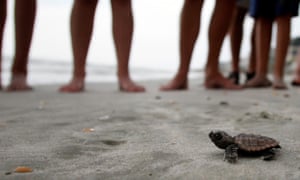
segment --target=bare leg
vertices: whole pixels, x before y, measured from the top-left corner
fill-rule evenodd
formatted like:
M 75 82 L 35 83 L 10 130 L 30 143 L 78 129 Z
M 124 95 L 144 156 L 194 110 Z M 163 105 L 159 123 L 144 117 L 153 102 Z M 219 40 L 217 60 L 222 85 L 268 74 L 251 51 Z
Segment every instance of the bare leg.
M 20 91 L 33 90 L 27 83 L 27 70 L 29 54 L 34 27 L 35 18 L 36 14 L 36 0 L 26 0 L 28 1 L 20 0 L 16 0 L 15 9 L 15 26 L 16 24 L 15 30 L 16 42 L 14 62 L 12 68 L 12 75 L 11 82 L 7 89 L 9 91 Z
M 239 84 L 240 70 L 239 66 L 240 58 L 240 53 L 241 45 L 243 37 L 243 28 L 245 16 L 247 12 L 247 9 L 236 6 L 234 11 L 231 23 L 229 30 L 230 40 L 231 49 L 232 61 L 232 69 L 229 75 L 228 79 L 230 79 L 233 83 L 237 85 Z
M 145 91 L 144 87 L 136 84 L 131 80 L 129 72 L 129 62 L 131 47 L 133 32 L 133 17 L 132 13 L 131 0 L 111 0 L 112 7 L 113 21 L 113 33 L 118 62 L 118 74 L 117 72 L 119 82 L 119 86 L 121 91 L 132 92 L 143 92 Z
M 253 28 L 252 27 L 251 40 L 251 50 L 249 59 L 249 63 L 247 73 L 246 82 L 247 82 L 252 79 L 254 78 L 256 70 L 256 50 L 255 35 L 256 23 L 255 21 Z
M 284 70 L 286 57 L 290 39 L 290 20 L 291 20 L 290 16 L 281 16 L 283 17 L 278 17 L 276 20 L 278 29 L 277 34 L 277 40 L 276 55 L 274 71 L 274 77 L 273 88 L 276 89 L 285 89 L 287 88 L 284 82 L 284 77 L 283 79 L 284 74 Z
M 97 6 L 98 0 L 74 0 L 74 3 L 71 15 L 71 25 L 72 47 L 74 59 L 73 62 L 73 75 L 72 79 L 69 84 L 62 86 L 60 89 L 61 92 L 80 92 L 84 91 L 85 71 L 86 60 L 90 42 L 92 34 L 95 12 Z
M 235 72 L 239 72 L 240 53 L 242 38 L 243 40 L 243 28 L 245 16 L 247 12 L 247 9 L 243 8 L 236 7 L 234 12 L 230 28 L 229 30 L 230 40 L 232 59 L 232 71 Z
M 7 11 L 7 1 L 5 0 L 0 0 L 0 90 L 2 90 L 2 50 L 3 36 L 5 23 L 6 19 Z
M 177 73 L 173 79 L 167 84 L 159 88 L 164 91 L 177 90 L 186 90 L 188 87 L 188 75 L 191 58 L 195 43 L 199 33 L 200 28 L 201 12 L 203 0 L 185 0 L 181 15 L 180 36 L 180 65 Z
M 223 88 L 226 89 L 241 89 L 241 87 L 234 84 L 229 80 L 222 75 L 219 70 L 219 58 L 220 52 L 224 39 L 229 27 L 232 14 L 235 4 L 235 0 L 226 0 L 228 1 L 220 0 L 216 0 L 216 3 L 211 22 L 209 30 L 209 47 L 208 58 L 206 68 L 205 87 L 209 89 Z
M 269 54 L 270 50 L 270 46 L 272 30 L 272 20 L 263 18 L 258 18 L 256 23 L 256 47 L 257 71 L 255 76 L 252 80 L 248 81 L 245 85 L 247 87 L 268 87 L 272 85 L 271 81 L 267 78 L 268 68 Z
M 296 64 L 296 69 L 294 75 L 294 77 L 291 83 L 293 86 L 300 86 L 300 49 L 298 49 L 296 60 L 297 66 Z

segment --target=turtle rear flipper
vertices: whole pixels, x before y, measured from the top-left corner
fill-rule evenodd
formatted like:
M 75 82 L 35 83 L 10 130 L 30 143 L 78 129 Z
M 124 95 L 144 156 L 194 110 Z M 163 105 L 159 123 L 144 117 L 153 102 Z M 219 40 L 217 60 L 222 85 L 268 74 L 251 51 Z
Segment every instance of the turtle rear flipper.
M 238 159 L 238 146 L 235 144 L 231 144 L 233 145 L 229 145 L 225 150 L 224 156 L 224 160 L 230 163 L 236 163 Z

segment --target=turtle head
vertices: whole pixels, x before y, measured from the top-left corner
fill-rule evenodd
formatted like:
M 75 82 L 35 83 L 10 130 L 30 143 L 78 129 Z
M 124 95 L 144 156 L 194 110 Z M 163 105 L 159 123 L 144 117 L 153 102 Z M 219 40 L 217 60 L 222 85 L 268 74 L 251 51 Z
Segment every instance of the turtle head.
M 233 137 L 227 134 L 226 132 L 222 131 L 212 131 L 209 133 L 209 137 L 214 144 L 218 147 L 222 149 L 224 149 L 228 146 L 234 143 L 234 141 Z

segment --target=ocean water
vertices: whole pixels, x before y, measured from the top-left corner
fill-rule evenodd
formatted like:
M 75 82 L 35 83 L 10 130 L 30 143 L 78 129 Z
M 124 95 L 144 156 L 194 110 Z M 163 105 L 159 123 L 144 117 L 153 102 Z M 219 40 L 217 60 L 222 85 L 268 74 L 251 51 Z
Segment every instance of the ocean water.
M 130 66 L 133 78 L 137 80 L 141 80 L 171 78 L 174 74 L 178 66 L 179 54 L 179 18 L 183 0 L 133 0 L 133 7 L 135 23 L 135 28 L 133 44 L 131 54 Z M 30 54 L 29 75 L 29 83 L 34 84 L 62 83 L 69 80 L 72 69 L 72 58 L 69 29 L 69 18 L 73 1 L 69 0 L 38 0 L 38 8 L 36 26 Z M 112 82 L 116 80 L 115 74 L 116 70 L 116 57 L 112 40 L 111 25 L 111 12 L 110 1 L 99 1 L 95 22 L 93 37 L 88 55 L 87 80 L 92 81 L 101 82 L 108 81 Z M 205 1 L 202 14 L 201 31 L 194 50 L 191 67 L 191 77 L 198 77 L 202 74 L 198 72 L 203 68 L 206 61 L 207 51 L 207 39 L 208 27 L 211 14 L 214 5 L 214 1 Z M 3 81 L 6 85 L 10 77 L 9 71 L 14 51 L 13 1 L 9 1 L 8 8 L 8 17 L 5 31 L 3 53 L 4 58 L 3 67 Z M 247 18 L 245 24 L 244 40 L 241 54 L 242 58 L 248 56 L 250 42 L 249 41 L 252 23 L 252 19 Z M 228 40 L 226 38 L 221 54 L 220 60 L 227 63 L 230 59 L 230 52 Z M 293 19 L 294 27 L 292 31 L 292 36 L 300 35 L 300 29 L 295 27 L 299 24 L 299 18 Z

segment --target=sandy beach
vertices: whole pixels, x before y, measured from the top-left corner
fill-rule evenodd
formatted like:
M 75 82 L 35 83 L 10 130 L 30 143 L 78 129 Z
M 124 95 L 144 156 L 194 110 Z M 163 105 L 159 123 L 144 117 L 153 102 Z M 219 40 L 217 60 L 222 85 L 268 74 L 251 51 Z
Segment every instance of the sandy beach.
M 220 90 L 210 91 L 203 88 L 200 80 L 192 80 L 189 91 L 161 92 L 157 90 L 162 81 L 146 81 L 141 83 L 149 89 L 146 93 L 136 94 L 129 94 L 119 92 L 115 83 L 88 84 L 86 93 L 76 94 L 62 94 L 57 92 L 58 85 L 48 85 L 36 86 L 33 92 L 14 93 L 0 92 L 0 179 L 127 179 L 255 179 L 300 179 L 300 89 L 291 88 L 287 91 L 275 91 L 271 89 L 257 90 L 245 90 L 237 92 Z M 208 132 L 217 129 L 224 130 L 233 135 L 243 132 L 265 135 L 277 139 L 282 147 L 276 159 L 272 161 L 264 161 L 259 158 L 240 157 L 237 164 L 229 164 L 223 160 L 223 150 L 218 149 L 209 141 Z M 15 167 L 24 166 L 32 168 L 33 172 L 21 174 L 13 172 Z

